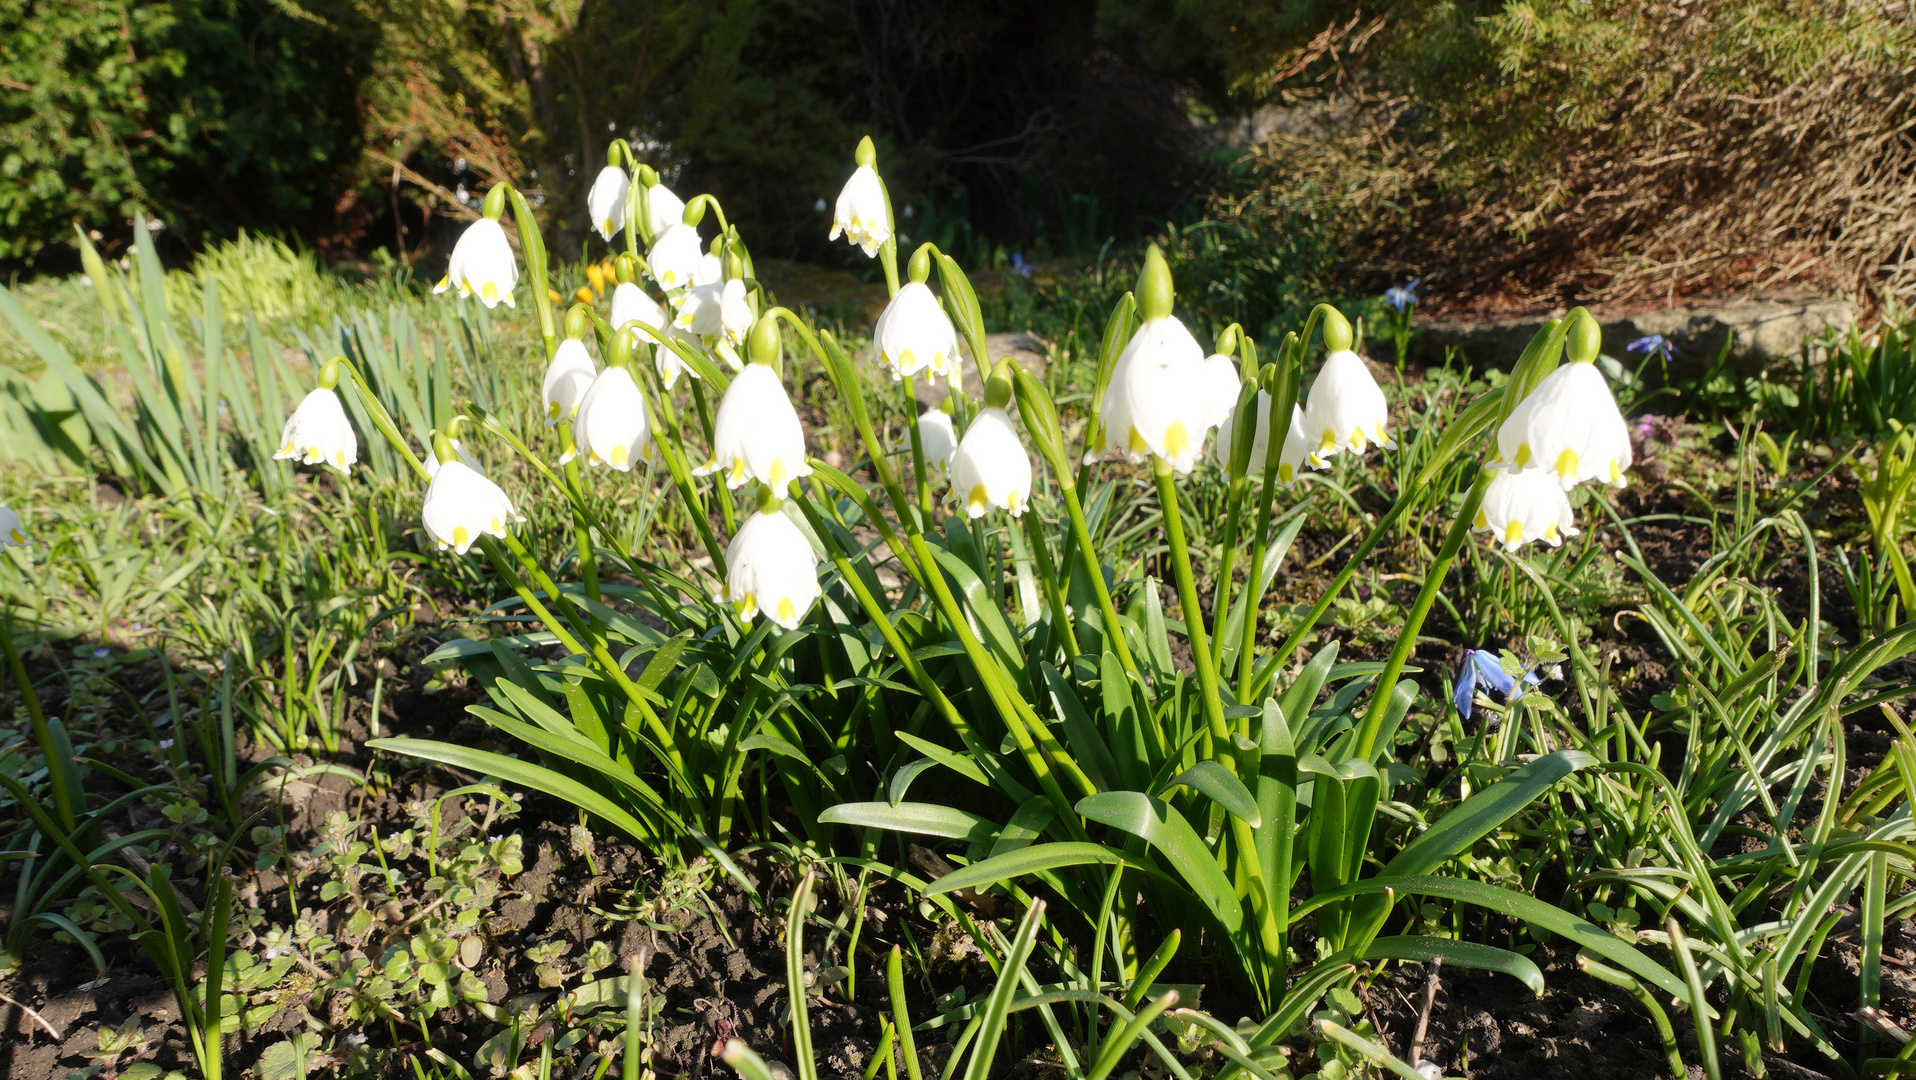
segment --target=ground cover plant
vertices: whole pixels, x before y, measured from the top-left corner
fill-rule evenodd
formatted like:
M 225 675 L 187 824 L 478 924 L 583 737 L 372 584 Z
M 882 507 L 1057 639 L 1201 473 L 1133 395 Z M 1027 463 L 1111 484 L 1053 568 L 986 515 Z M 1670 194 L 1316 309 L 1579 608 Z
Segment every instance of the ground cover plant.
M 551 259 L 532 203 L 504 182 L 490 189 L 431 294 L 366 287 L 263 315 L 232 252 L 193 275 L 166 274 L 148 245 L 109 263 L 80 236 L 96 336 L 51 332 L 8 290 L 0 313 L 45 371 L 10 383 L 1 638 L 14 704 L 5 741 L 4 946 L 8 1074 L 339 1076 L 837 1075 L 1346 1077 L 1517 1073 L 1883 1075 L 1910 1068 L 1916 945 L 1907 932 L 1916 738 L 1910 731 L 1909 443 L 1902 324 L 1815 344 L 1830 360 L 1766 380 L 1668 385 L 1579 308 L 1543 328 L 1511 371 L 1403 366 L 1415 292 L 1380 298 L 1363 319 L 1314 303 L 1281 335 L 1235 321 L 1244 298 L 1187 244 L 979 282 L 935 245 L 903 246 L 871 142 L 859 145 L 832 227 L 875 263 L 890 299 L 876 325 L 826 324 L 775 297 L 717 198 L 680 199 L 621 141 L 586 193 L 604 249 L 584 264 Z M 991 354 L 988 316 L 1044 319 L 1051 355 L 1025 368 Z

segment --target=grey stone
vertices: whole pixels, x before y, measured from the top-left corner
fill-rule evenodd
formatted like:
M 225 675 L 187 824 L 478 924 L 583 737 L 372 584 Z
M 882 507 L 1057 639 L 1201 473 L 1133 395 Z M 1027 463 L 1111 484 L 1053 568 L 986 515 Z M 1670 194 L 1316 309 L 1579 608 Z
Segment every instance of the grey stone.
M 1796 362 L 1803 342 L 1833 328 L 1842 331 L 1858 319 L 1858 309 L 1848 300 L 1813 297 L 1780 297 L 1751 299 L 1624 314 L 1593 310 L 1602 329 L 1604 353 L 1626 360 L 1625 348 L 1631 341 L 1653 334 L 1668 338 L 1676 350 L 1672 373 L 1693 374 L 1713 363 L 1727 338 L 1730 344 L 1729 359 L 1734 369 L 1749 375 Z M 1544 322 L 1565 312 L 1558 310 L 1545 314 L 1493 320 L 1436 320 L 1417 323 L 1411 352 L 1428 361 L 1440 361 L 1446 348 L 1455 347 L 1476 365 L 1508 369 Z M 1388 348 L 1379 338 L 1372 351 Z

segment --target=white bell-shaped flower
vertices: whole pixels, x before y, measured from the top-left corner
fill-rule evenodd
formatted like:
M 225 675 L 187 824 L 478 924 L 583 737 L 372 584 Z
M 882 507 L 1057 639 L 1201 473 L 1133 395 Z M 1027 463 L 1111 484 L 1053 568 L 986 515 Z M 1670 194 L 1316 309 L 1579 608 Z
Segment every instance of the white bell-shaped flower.
M 1304 440 L 1309 450 L 1309 463 L 1314 467 L 1327 467 L 1328 459 L 1343 451 L 1362 454 L 1372 442 L 1389 448 L 1396 445 L 1387 435 L 1388 407 L 1384 394 L 1362 359 L 1350 349 L 1331 351 L 1311 388 L 1305 408 Z
M 795 630 L 821 593 L 817 577 L 817 557 L 803 531 L 782 512 L 774 508 L 752 513 L 740 526 L 727 549 L 724 599 L 732 604 L 740 620 L 750 621 L 761 612 L 785 630 Z
M 724 470 L 727 488 L 736 489 L 753 478 L 782 496 L 791 480 L 812 473 L 805 459 L 804 432 L 791 400 L 777 373 L 769 365 L 750 362 L 732 379 L 720 403 L 714 426 L 712 460 L 695 470 L 694 475 L 706 475 Z
M 1517 405 L 1497 433 L 1497 447 L 1503 463 L 1516 469 L 1539 468 L 1554 476 L 1564 491 L 1587 479 L 1622 487 L 1633 457 L 1628 428 L 1604 377 L 1594 363 L 1571 362 L 1557 368 Z
M 967 428 L 952 457 L 950 467 L 953 495 L 962 501 L 970 518 L 981 517 L 989 507 L 1002 508 L 1015 517 L 1024 513 L 1032 486 L 1033 473 L 1031 461 L 1005 409 L 989 406 L 978 414 Z
M 27 546 L 29 541 L 23 529 L 23 523 L 18 513 L 7 507 L 0 505 L 0 549 L 11 546 Z
M 674 320 L 675 326 L 688 332 L 707 344 L 716 344 L 720 339 L 736 347 L 741 344 L 755 321 L 744 281 L 734 279 L 721 283 L 696 285 L 687 292 Z
M 1473 530 L 1489 533 L 1509 551 L 1515 551 L 1525 543 L 1542 540 L 1554 547 L 1561 545 L 1563 537 L 1578 535 L 1571 507 L 1564 489 L 1551 471 L 1540 468 L 1527 468 L 1516 470 L 1499 470 L 1489 484 L 1473 523 Z
M 1153 455 L 1166 459 L 1179 474 L 1189 474 L 1201 454 L 1205 436 L 1217 420 L 1215 380 L 1207 377 L 1205 354 L 1193 336 L 1174 315 L 1146 321 L 1129 342 L 1114 368 L 1103 404 L 1104 440 L 1106 450 L 1123 455 L 1131 463 L 1141 463 Z
M 916 422 L 921 450 L 925 460 L 928 477 L 948 474 L 958 445 L 958 440 L 950 415 L 935 407 L 920 414 Z
M 305 464 L 327 463 L 347 474 L 357 459 L 357 440 L 339 398 L 334 390 L 322 386 L 308 393 L 285 423 L 275 459 L 293 459 Z
M 482 217 L 467 227 L 456 243 L 449 261 L 447 275 L 432 289 L 436 295 L 454 287 L 462 300 L 476 293 L 489 309 L 503 301 L 509 307 L 514 307 L 513 291 L 518 277 L 516 262 L 503 228 L 497 220 Z
M 425 531 L 441 550 L 451 548 L 463 556 L 482 534 L 505 538 L 508 522 L 524 521 L 501 488 L 477 470 L 459 460 L 443 463 L 434 474 L 425 496 L 421 517 Z
M 909 282 L 900 288 L 878 319 L 874 329 L 873 338 L 877 352 L 896 380 L 928 371 L 932 379 L 949 375 L 952 365 L 957 362 L 958 342 L 954 326 L 929 286 L 921 282 Z
M 1205 358 L 1201 371 L 1202 392 L 1207 408 L 1206 427 L 1216 427 L 1222 424 L 1235 409 L 1242 386 L 1237 365 L 1232 357 L 1218 352 Z
M 671 323 L 663 308 L 637 284 L 632 282 L 620 282 L 613 291 L 609 321 L 614 330 L 618 330 L 633 322 L 639 322 L 662 330 Z
M 653 184 L 646 188 L 645 196 L 648 222 L 653 236 L 657 237 L 671 227 L 682 222 L 685 206 L 684 202 L 662 184 Z
M 694 284 L 705 255 L 695 226 L 680 222 L 671 225 L 657 235 L 647 255 L 647 268 L 650 275 L 668 293 Z
M 1302 408 L 1293 403 L 1291 423 L 1280 451 L 1277 473 L 1278 481 L 1287 485 L 1294 482 L 1297 470 L 1305 461 L 1308 450 L 1303 438 L 1304 420 Z M 1257 396 L 1257 424 L 1245 475 L 1255 478 L 1263 477 L 1269 444 L 1271 400 L 1268 392 L 1260 390 Z M 1219 426 L 1214 444 L 1214 453 L 1219 464 L 1228 467 L 1234 435 L 1236 417 L 1233 413 Z
M 877 172 L 870 165 L 860 165 L 848 180 L 836 200 L 833 227 L 828 239 L 836 240 L 842 233 L 869 257 L 876 256 L 878 249 L 893 235 L 884 190 Z
M 580 402 L 573 428 L 574 449 L 564 458 L 583 457 L 588 465 L 605 465 L 620 471 L 628 471 L 635 460 L 650 460 L 653 448 L 648 413 L 644 397 L 627 367 L 609 366 L 601 371 Z
M 546 410 L 546 425 L 550 427 L 562 421 L 568 422 L 575 418 L 579 404 L 596 378 L 596 366 L 581 340 L 567 338 L 561 342 L 548 366 L 543 380 L 542 395 Z
M 587 205 L 592 227 L 608 242 L 625 226 L 630 179 L 622 168 L 614 165 L 608 165 L 600 171 L 588 193 Z
M 693 275 L 693 286 L 720 284 L 724 281 L 723 264 L 719 256 L 708 250 L 700 259 Z

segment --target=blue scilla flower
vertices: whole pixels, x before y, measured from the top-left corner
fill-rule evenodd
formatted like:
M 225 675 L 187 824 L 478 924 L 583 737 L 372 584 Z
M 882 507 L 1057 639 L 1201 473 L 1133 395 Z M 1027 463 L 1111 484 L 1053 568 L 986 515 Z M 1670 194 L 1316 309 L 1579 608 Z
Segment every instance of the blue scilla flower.
M 1386 303 L 1393 307 L 1397 312 L 1402 313 L 1409 307 L 1417 303 L 1416 290 L 1421 281 L 1421 277 L 1413 280 L 1402 286 L 1392 286 L 1385 291 L 1384 296 Z
M 1666 358 L 1673 357 L 1676 351 L 1672 343 L 1664 335 L 1652 334 L 1638 338 L 1626 346 L 1627 351 L 1644 353 L 1646 357 L 1660 353 Z
M 1027 261 L 1021 252 L 1011 255 L 1012 270 L 1027 278 L 1032 277 L 1035 271 L 1035 266 Z
M 1540 678 L 1534 671 L 1525 672 L 1521 679 L 1506 673 L 1498 656 L 1488 651 L 1472 649 L 1467 651 L 1456 681 L 1453 700 L 1460 716 L 1466 720 L 1470 719 L 1476 693 L 1480 689 L 1507 702 L 1513 702 L 1522 696 L 1524 685 L 1538 685 Z

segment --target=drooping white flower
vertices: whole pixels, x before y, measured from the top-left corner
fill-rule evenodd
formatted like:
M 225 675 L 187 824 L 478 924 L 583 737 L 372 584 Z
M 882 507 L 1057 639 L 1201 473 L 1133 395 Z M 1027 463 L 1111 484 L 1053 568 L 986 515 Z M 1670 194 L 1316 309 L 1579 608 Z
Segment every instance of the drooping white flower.
M 1114 367 L 1103 403 L 1104 450 L 1120 454 L 1135 465 L 1154 455 L 1164 458 L 1179 474 L 1188 474 L 1197 461 L 1210 426 L 1216 422 L 1212 379 L 1207 378 L 1205 354 L 1193 336 L 1174 315 L 1146 321 L 1129 342 Z
M 670 322 L 661 306 L 637 284 L 632 282 L 621 282 L 614 288 L 609 321 L 615 331 L 623 328 L 629 323 L 638 322 L 663 330 Z
M 784 629 L 795 630 L 820 594 L 816 555 L 803 532 L 777 508 L 753 512 L 741 525 L 727 549 L 724 599 L 732 603 L 740 619 L 748 622 L 761 612 Z
M 515 306 L 512 293 L 518 277 L 516 262 L 504 230 L 497 220 L 482 217 L 467 227 L 456 243 L 449 262 L 447 275 L 432 289 L 436 295 L 454 287 L 461 299 L 476 294 L 489 309 L 503 301 L 509 307 Z
M 674 319 L 675 325 L 711 345 L 722 339 L 733 346 L 740 345 L 755 321 L 744 281 L 736 279 L 720 283 L 696 285 L 685 293 L 685 298 Z
M 708 250 L 700 259 L 693 275 L 693 286 L 719 284 L 724 280 L 723 263 L 719 257 Z
M 1628 428 L 1605 379 L 1594 363 L 1572 363 L 1558 367 L 1518 404 L 1498 431 L 1497 445 L 1503 464 L 1520 469 L 1535 467 L 1547 471 L 1566 490 L 1587 479 L 1622 487 L 1633 457 Z
M 629 178 L 623 169 L 614 165 L 608 165 L 600 171 L 588 193 L 587 206 L 592 225 L 608 243 L 625 226 Z
M 1372 442 L 1389 448 L 1396 445 L 1387 435 L 1388 407 L 1384 394 L 1362 359 L 1352 350 L 1340 349 L 1329 354 L 1310 391 L 1305 409 L 1304 440 L 1309 450 L 1309 463 L 1314 467 L 1327 467 L 1328 459 L 1343 451 L 1362 454 Z
M 902 286 L 877 320 L 873 335 L 876 350 L 896 380 L 928 371 L 932 379 L 948 375 L 957 359 L 958 343 L 954 326 L 929 286 L 920 282 L 910 282 Z
M 335 390 L 319 387 L 308 393 L 285 423 L 275 459 L 293 459 L 305 464 L 327 463 L 347 474 L 357 459 L 357 440 Z
M 1203 395 L 1207 408 L 1205 427 L 1218 427 L 1229 417 L 1236 407 L 1239 394 L 1243 388 L 1236 363 L 1232 357 L 1218 352 L 1205 358 L 1202 369 Z
M 441 464 L 434 474 L 425 496 L 421 517 L 426 532 L 441 550 L 451 548 L 463 556 L 483 534 L 505 538 L 507 523 L 523 520 L 501 488 L 477 470 L 458 460 Z
M 1488 486 L 1473 524 L 1474 531 L 1488 532 L 1509 551 L 1515 551 L 1525 543 L 1542 540 L 1554 547 L 1561 544 L 1563 537 L 1578 535 L 1571 507 L 1563 487 L 1551 471 L 1541 468 L 1526 468 L 1515 470 L 1498 470 Z
M 963 502 L 969 517 L 978 518 L 993 506 L 1007 510 L 1014 517 L 1022 514 L 1029 498 L 1033 474 L 1031 462 L 1006 411 L 998 407 L 987 407 L 978 414 L 967 428 L 951 460 L 952 494 Z
M 920 414 L 916 420 L 921 450 L 925 460 L 928 476 L 948 474 L 958 445 L 958 440 L 950 415 L 935 407 Z
M 647 255 L 647 271 L 659 285 L 669 292 L 695 284 L 704 254 L 696 227 L 680 222 L 668 227 L 657 235 Z
M 1289 485 L 1294 482 L 1297 470 L 1305 461 L 1308 451 L 1303 435 L 1304 421 L 1302 409 L 1294 403 L 1291 423 L 1280 451 L 1277 474 L 1279 482 Z M 1262 478 L 1269 446 L 1271 399 L 1267 392 L 1260 390 L 1257 396 L 1257 423 L 1246 473 L 1249 477 Z M 1228 467 L 1234 435 L 1235 414 L 1219 425 L 1213 450 L 1219 464 Z
M 836 199 L 833 228 L 828 239 L 836 240 L 843 232 L 851 243 L 861 248 L 868 257 L 875 257 L 878 250 L 892 235 L 883 186 L 877 173 L 871 166 L 860 165 L 853 173 Z
M 596 368 L 582 341 L 568 338 L 561 342 L 547 368 L 543 382 L 542 394 L 546 409 L 546 423 L 548 427 L 574 419 L 585 394 L 596 378 Z
M 643 395 L 628 368 L 612 366 L 602 370 L 586 392 L 578 407 L 573 430 L 575 447 L 565 458 L 583 457 L 588 465 L 606 465 L 623 472 L 628 471 L 635 460 L 650 460 L 652 444 L 648 413 Z
M 651 233 L 655 238 L 674 225 L 682 223 L 685 206 L 684 202 L 662 184 L 653 184 L 646 189 L 646 206 Z
M 29 541 L 23 529 L 23 524 L 19 514 L 7 507 L 0 505 L 0 549 L 11 546 L 27 546 Z
M 701 476 L 724 470 L 727 488 L 737 489 L 753 478 L 782 496 L 791 480 L 812 473 L 805 460 L 804 431 L 788 394 L 777 373 L 764 363 L 748 363 L 732 380 L 721 400 L 714 426 L 712 459 L 693 473 Z

